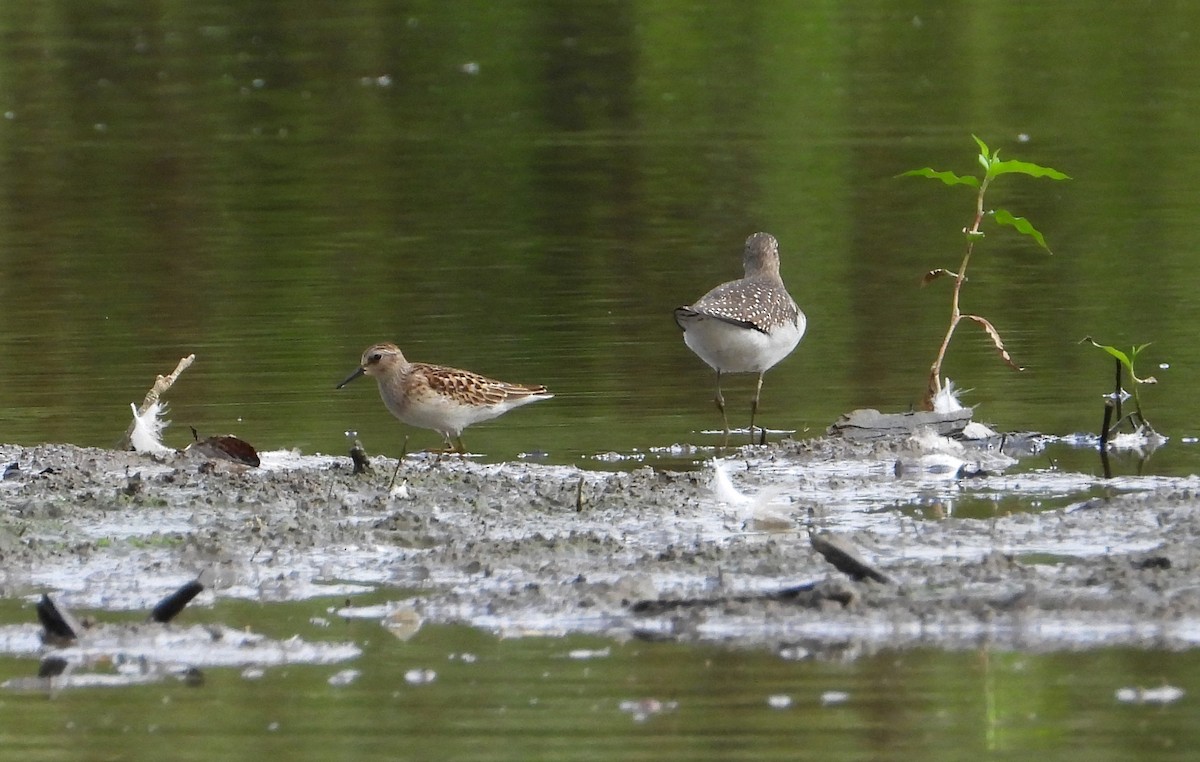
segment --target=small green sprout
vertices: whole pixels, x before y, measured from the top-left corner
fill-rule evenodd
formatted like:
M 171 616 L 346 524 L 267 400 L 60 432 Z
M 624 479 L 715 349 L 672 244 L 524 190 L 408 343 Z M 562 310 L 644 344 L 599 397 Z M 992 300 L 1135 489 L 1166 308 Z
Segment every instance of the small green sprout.
M 1151 344 L 1147 343 L 1132 347 L 1128 353 L 1113 346 L 1100 344 L 1090 336 L 1082 339 L 1080 343 L 1086 342 L 1105 352 L 1116 359 L 1116 376 L 1114 393 L 1107 399 L 1106 404 L 1111 404 L 1116 413 L 1116 421 L 1100 434 L 1103 440 L 1107 440 L 1109 434 L 1116 430 L 1127 419 L 1134 431 L 1143 430 L 1154 434 L 1154 429 L 1145 417 L 1141 406 L 1139 390 L 1142 385 L 1158 383 L 1154 376 L 1140 377 L 1136 374 L 1135 363 L 1138 355 Z M 1121 416 L 1121 404 L 1128 398 L 1133 399 L 1134 411 L 1127 416 Z M 1122 369 L 1126 372 L 1131 383 L 1131 391 L 1124 390 L 1122 382 Z

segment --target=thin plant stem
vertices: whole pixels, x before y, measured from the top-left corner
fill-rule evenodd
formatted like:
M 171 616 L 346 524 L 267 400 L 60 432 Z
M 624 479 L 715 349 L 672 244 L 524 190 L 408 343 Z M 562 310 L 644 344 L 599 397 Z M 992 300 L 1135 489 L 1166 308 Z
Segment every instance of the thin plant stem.
M 941 367 L 955 331 L 963 316 L 960 306 L 960 297 L 962 285 L 966 279 L 966 272 L 984 215 L 984 197 L 990 178 L 985 176 L 981 183 L 977 196 L 974 221 L 970 228 L 964 230 L 967 240 L 964 257 L 957 272 L 953 286 L 950 322 L 935 359 L 931 367 L 924 404 L 925 409 L 932 410 L 934 397 L 941 391 Z
M 1122 365 L 1119 359 L 1115 359 L 1115 378 L 1113 398 L 1115 402 L 1115 413 L 1116 419 L 1119 423 L 1123 416 L 1122 409 L 1122 381 L 1121 377 L 1122 373 Z

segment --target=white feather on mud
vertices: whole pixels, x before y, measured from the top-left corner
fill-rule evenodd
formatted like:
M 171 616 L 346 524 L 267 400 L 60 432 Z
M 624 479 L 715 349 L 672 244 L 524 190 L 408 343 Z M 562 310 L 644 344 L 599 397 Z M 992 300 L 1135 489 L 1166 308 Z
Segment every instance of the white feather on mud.
M 963 393 L 962 390 L 955 388 L 953 381 L 947 378 L 944 384 L 933 398 L 933 408 L 935 413 L 946 414 L 964 409 L 959 399 L 959 395 Z
M 166 454 L 174 452 L 172 448 L 165 446 L 161 439 L 162 431 L 170 424 L 163 416 L 167 408 L 164 403 L 155 401 L 146 408 L 145 412 L 139 415 L 137 404 L 130 403 L 134 421 L 130 439 L 133 449 L 138 452 L 153 454 Z
M 896 476 L 954 480 L 964 475 L 1002 471 L 1018 461 L 1000 452 L 982 449 L 976 446 L 966 446 L 959 442 L 939 434 L 930 428 L 924 427 L 914 432 L 907 442 L 907 452 L 901 454 L 895 465 Z
M 789 510 L 780 488 L 767 488 L 754 495 L 748 495 L 741 492 L 734 486 L 725 463 L 720 458 L 711 460 L 713 471 L 712 488 L 715 499 L 733 509 L 737 519 L 741 521 L 744 528 L 763 531 L 788 531 L 796 528 L 796 523 Z
M 402 481 L 391 488 L 388 494 L 389 499 L 409 500 L 412 496 L 408 486 L 408 479 L 403 479 Z
M 956 388 L 952 380 L 948 378 L 933 399 L 933 406 L 934 412 L 945 415 L 966 409 L 960 400 L 960 395 L 970 390 L 963 390 Z M 962 438 L 976 440 L 997 436 L 996 432 L 983 424 L 973 421 L 966 424 L 961 433 Z

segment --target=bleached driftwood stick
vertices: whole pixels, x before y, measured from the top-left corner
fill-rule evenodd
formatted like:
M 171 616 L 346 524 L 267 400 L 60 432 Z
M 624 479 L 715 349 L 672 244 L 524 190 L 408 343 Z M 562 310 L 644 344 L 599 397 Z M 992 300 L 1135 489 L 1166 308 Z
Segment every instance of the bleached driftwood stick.
M 195 355 L 191 354 L 185 357 L 181 358 L 174 370 L 167 376 L 158 375 L 153 385 L 146 395 L 138 411 L 139 416 L 144 414 L 150 406 L 157 402 L 162 394 L 171 388 L 181 373 L 191 366 L 195 359 Z M 131 424 L 125 433 L 119 449 L 128 449 L 131 444 L 131 437 L 135 424 Z

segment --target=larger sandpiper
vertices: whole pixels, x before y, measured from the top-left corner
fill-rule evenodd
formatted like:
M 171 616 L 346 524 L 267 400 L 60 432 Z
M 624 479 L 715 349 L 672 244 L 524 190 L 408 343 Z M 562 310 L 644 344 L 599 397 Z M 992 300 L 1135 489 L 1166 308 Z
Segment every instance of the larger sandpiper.
M 755 422 L 765 372 L 790 354 L 798 344 L 806 329 L 806 318 L 786 289 L 780 275 L 778 242 L 772 235 L 760 232 L 747 237 L 743 255 L 744 277 L 717 286 L 692 304 L 675 308 L 675 320 L 683 331 L 685 344 L 716 372 L 716 404 L 721 413 L 725 433 L 728 438 L 729 428 L 721 386 L 721 374 L 726 373 L 758 373 L 757 386 L 751 406 L 750 430 L 751 442 L 755 442 Z
M 408 361 L 398 347 L 391 343 L 379 343 L 370 347 L 363 353 L 359 367 L 338 385 L 338 390 L 363 374 L 374 377 L 385 406 L 400 421 L 412 426 L 434 430 L 445 438 L 447 452 L 465 453 L 461 438 L 462 431 L 470 425 L 495 418 L 514 408 L 553 396 L 544 386 L 517 384 L 499 381 L 468 371 L 445 366 Z

